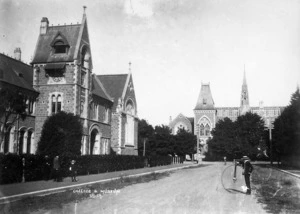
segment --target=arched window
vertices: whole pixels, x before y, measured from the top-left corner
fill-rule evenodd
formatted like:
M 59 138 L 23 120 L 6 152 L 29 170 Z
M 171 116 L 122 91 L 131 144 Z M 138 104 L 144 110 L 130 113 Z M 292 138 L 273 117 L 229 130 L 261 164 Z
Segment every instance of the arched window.
M 209 136 L 210 134 L 210 127 L 207 123 L 205 126 L 205 136 Z
M 57 98 L 57 111 L 55 112 L 60 112 L 61 111 L 61 107 L 62 99 L 61 95 L 58 95 Z
M 83 114 L 84 106 L 84 100 L 81 100 L 80 105 L 80 114 L 82 115 Z
M 12 127 L 9 127 L 5 133 L 4 140 L 4 153 L 10 152 L 9 150 L 10 146 L 11 145 L 9 144 L 13 142 L 10 142 L 10 135 Z
M 27 140 L 27 146 L 26 150 L 27 154 L 30 154 L 31 152 L 31 145 L 32 131 L 28 131 Z
M 51 102 L 51 113 L 56 113 L 56 96 L 54 95 L 52 95 Z
M 105 107 L 104 114 L 104 122 L 107 123 L 109 122 L 109 108 L 107 107 Z
M 24 138 L 25 130 L 21 130 L 19 133 L 19 151 L 18 149 L 19 153 L 19 154 L 23 154 L 23 151 L 24 147 L 23 149 L 24 142 Z
M 200 136 L 204 136 L 204 125 L 202 123 L 200 126 Z
M 62 109 L 62 95 L 60 94 L 53 94 L 51 97 L 51 113 L 54 114 L 60 112 Z

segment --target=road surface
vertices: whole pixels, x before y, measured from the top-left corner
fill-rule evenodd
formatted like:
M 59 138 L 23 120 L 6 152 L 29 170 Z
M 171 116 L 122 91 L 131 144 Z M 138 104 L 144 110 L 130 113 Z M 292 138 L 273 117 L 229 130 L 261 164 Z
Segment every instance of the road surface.
M 166 177 L 146 183 L 135 184 L 118 190 L 107 190 L 106 194 L 102 195 L 96 194 L 92 197 L 77 203 L 67 204 L 58 209 L 50 210 L 40 210 L 35 213 L 74 213 L 78 214 L 89 213 L 111 213 L 115 214 L 122 213 L 128 214 L 143 213 L 176 213 L 180 214 L 201 213 L 256 213 L 266 213 L 261 204 L 258 203 L 255 197 L 255 189 L 250 196 L 242 193 L 242 186 L 244 182 L 241 176 L 238 176 L 239 181 L 233 187 L 238 191 L 227 191 L 223 188 L 228 186 L 232 179 L 231 175 L 227 169 L 224 174 L 224 169 L 229 166 L 219 163 L 198 168 L 194 168 L 175 171 Z

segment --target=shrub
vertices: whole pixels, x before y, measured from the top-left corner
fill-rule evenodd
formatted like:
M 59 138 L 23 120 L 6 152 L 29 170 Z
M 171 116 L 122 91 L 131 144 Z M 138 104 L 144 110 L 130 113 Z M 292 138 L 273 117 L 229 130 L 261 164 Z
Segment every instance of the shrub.
M 22 180 L 22 160 L 20 156 L 15 154 L 11 154 L 3 155 L 5 154 L 0 154 L 0 184 L 4 184 L 21 182 Z

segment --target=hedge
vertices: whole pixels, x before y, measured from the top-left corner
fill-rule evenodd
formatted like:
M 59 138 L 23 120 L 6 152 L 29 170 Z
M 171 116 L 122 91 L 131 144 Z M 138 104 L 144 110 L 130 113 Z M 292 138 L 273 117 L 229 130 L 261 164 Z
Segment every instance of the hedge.
M 81 156 L 76 156 L 60 157 L 61 172 L 61 176 L 66 177 L 70 175 L 68 169 L 72 159 L 76 160 L 77 172 L 78 175 L 84 175 L 101 173 L 133 169 L 142 168 L 148 164 L 152 167 L 154 166 L 167 165 L 172 163 L 172 157 L 168 156 L 155 156 L 147 157 L 123 155 L 85 155 Z M 44 156 L 29 154 L 18 155 L 14 154 L 0 154 L 0 184 L 15 183 L 22 182 L 23 176 L 23 164 L 22 159 L 24 158 L 25 162 L 24 173 L 24 177 L 25 181 L 34 181 L 46 179 L 51 179 L 52 172 L 53 157 L 49 157 L 48 162 L 51 164 L 47 167 L 46 160 Z

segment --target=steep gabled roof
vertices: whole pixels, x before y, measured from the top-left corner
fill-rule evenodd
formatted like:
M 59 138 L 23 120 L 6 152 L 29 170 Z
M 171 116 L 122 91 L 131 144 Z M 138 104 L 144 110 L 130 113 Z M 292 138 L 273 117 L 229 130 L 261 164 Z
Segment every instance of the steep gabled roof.
M 46 34 L 40 34 L 38 40 L 33 58 L 32 63 L 39 63 L 60 62 L 68 62 L 72 61 L 76 58 L 77 54 L 75 52 L 76 47 L 79 35 L 81 29 L 81 25 L 79 24 L 75 24 L 77 25 L 70 25 L 52 26 L 48 26 Z M 59 35 L 67 41 L 69 46 L 69 49 L 67 54 L 53 54 L 52 51 L 52 46 L 51 46 L 53 42 L 58 35 Z
M 92 78 L 92 92 L 93 94 L 110 101 L 113 102 L 113 98 L 107 93 L 105 88 L 104 87 L 102 83 L 97 76 L 93 75 Z
M 2 81 L 21 88 L 36 92 L 32 87 L 33 79 L 33 71 L 32 67 L 20 61 L 0 53 L 0 81 Z
M 97 75 L 97 76 L 100 80 L 110 96 L 114 99 L 114 103 L 113 110 L 115 110 L 117 106 L 118 102 L 118 98 L 123 98 L 123 92 L 126 85 L 128 77 L 129 74 L 116 74 L 114 75 Z
M 202 84 L 201 86 L 201 90 L 198 98 L 196 106 L 194 110 L 203 110 L 214 109 L 214 103 L 211 92 L 209 84 Z

